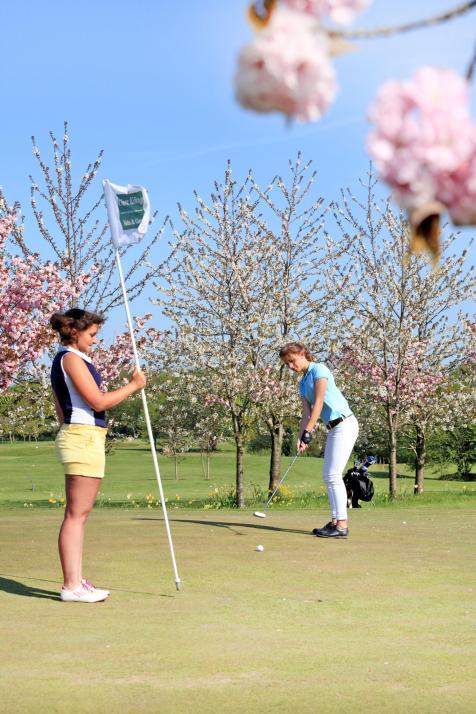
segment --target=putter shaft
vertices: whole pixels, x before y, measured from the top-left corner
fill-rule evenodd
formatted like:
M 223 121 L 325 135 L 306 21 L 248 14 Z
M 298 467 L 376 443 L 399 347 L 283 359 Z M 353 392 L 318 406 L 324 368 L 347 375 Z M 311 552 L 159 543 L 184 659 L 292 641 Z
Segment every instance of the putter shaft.
M 289 466 L 280 480 L 277 487 L 274 490 L 269 498 L 267 502 L 264 510 L 266 511 L 268 508 L 274 496 L 284 481 L 287 475 L 293 466 L 300 454 L 300 452 L 297 452 L 293 460 Z

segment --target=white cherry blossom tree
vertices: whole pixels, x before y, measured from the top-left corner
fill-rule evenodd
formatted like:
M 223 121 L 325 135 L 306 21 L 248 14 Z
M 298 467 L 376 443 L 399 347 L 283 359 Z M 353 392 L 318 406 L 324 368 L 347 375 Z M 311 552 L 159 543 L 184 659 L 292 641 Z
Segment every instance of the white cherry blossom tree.
M 240 186 L 233 180 L 229 164 L 222 184 L 216 183 L 209 204 L 195 193 L 197 205 L 194 216 L 179 206 L 183 229 L 175 230 L 169 258 L 161 268 L 164 283 L 155 283 L 165 316 L 174 324 L 176 335 L 170 358 L 178 370 L 207 376 L 208 384 L 207 404 L 224 406 L 229 414 L 236 446 L 236 483 L 237 505 L 244 506 L 244 448 L 254 419 L 262 417 L 270 432 L 273 445 L 270 472 L 270 488 L 276 483 L 279 474 L 284 417 L 296 413 L 296 392 L 278 358 L 279 349 L 286 340 L 303 339 L 318 346 L 319 353 L 325 353 L 336 322 L 327 319 L 344 295 L 349 268 L 342 263 L 343 250 L 351 238 L 347 235 L 336 241 L 325 231 L 324 218 L 326 211 L 322 199 L 313 195 L 315 176 L 298 158 L 291 164 L 288 182 L 277 176 L 263 191 L 250 174 Z
M 421 258 L 407 255 L 409 225 L 403 213 L 394 213 L 387 202 L 378 203 L 374 194 L 376 181 L 370 172 L 367 187 L 367 201 L 362 203 L 349 193 L 343 193 L 341 203 L 334 206 L 334 216 L 340 229 L 347 232 L 349 224 L 359 237 L 350 244 L 348 253 L 353 264 L 355 283 L 362 288 L 353 295 L 351 308 L 355 315 L 353 332 L 341 349 L 339 364 L 360 386 L 360 395 L 366 395 L 369 405 L 377 401 L 384 409 L 387 426 L 389 453 L 389 489 L 392 496 L 397 494 L 396 467 L 397 437 L 403 422 L 410 420 L 415 431 L 414 447 L 417 461 L 416 492 L 422 491 L 425 441 L 428 425 L 440 411 L 449 415 L 443 386 L 467 354 L 465 350 L 466 327 L 462 310 L 455 320 L 450 321 L 450 314 L 474 296 L 476 281 L 474 268 L 468 265 L 467 250 L 457 250 L 457 236 L 451 234 L 446 239 L 438 271 L 431 271 Z M 465 390 L 453 390 L 452 397 L 454 404 L 465 398 Z

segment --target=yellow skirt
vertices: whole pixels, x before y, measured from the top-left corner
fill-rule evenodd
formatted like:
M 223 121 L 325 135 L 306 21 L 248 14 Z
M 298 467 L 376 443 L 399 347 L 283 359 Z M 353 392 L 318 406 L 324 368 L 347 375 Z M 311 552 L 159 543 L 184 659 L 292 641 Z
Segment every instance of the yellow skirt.
M 103 479 L 105 467 L 105 441 L 107 429 L 102 427 L 78 424 L 62 424 L 55 441 L 56 452 L 58 459 L 63 465 L 65 475 L 79 475 Z

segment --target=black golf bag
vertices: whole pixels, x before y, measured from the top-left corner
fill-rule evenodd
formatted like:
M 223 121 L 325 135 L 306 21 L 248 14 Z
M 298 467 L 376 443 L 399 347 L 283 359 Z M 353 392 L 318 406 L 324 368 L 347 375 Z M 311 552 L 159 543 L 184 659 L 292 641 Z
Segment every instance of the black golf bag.
M 355 461 L 353 468 L 349 469 L 345 475 L 343 480 L 346 487 L 347 495 L 347 503 L 348 507 L 357 508 L 361 508 L 359 500 L 368 502 L 373 498 L 374 492 L 374 486 L 368 475 L 368 467 L 376 462 L 377 458 L 373 456 L 369 456 L 359 465 L 359 461 Z

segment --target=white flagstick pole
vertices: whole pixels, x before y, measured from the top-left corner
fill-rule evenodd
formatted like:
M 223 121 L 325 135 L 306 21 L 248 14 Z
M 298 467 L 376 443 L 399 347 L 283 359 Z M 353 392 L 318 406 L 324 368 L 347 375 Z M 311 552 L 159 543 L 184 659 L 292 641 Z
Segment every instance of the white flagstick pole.
M 168 517 L 164 494 L 162 486 L 158 462 L 148 408 L 145 390 L 141 388 L 141 393 L 145 418 L 146 422 L 152 457 L 155 469 L 162 507 L 174 572 L 176 589 L 180 591 L 181 581 L 178 572 L 175 557 L 174 550 Z M 130 333 L 136 366 L 140 369 L 139 359 L 134 335 L 132 322 L 122 268 L 119 251 L 117 248 L 115 253 L 124 299 L 124 304 L 126 312 Z

